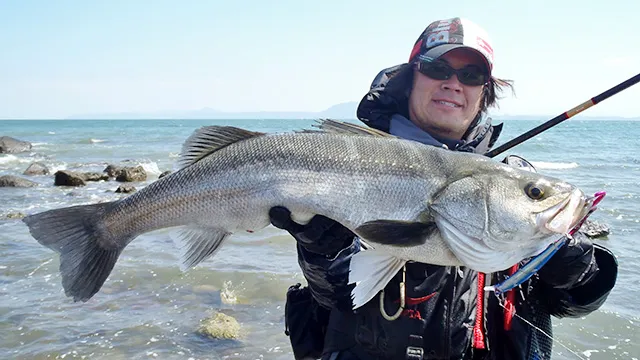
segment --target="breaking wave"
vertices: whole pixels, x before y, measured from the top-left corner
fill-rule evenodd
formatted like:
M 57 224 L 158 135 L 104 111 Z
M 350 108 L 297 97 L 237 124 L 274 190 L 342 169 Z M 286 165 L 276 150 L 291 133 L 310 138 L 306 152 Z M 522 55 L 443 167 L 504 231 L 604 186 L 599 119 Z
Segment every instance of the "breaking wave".
M 532 162 L 533 166 L 537 169 L 559 170 L 577 168 L 579 165 L 575 162 L 567 163 L 557 162 Z
M 5 156 L 0 156 L 0 164 L 5 164 L 20 160 L 14 155 L 3 155 Z
M 155 176 L 159 176 L 162 172 L 159 168 L 156 162 L 152 161 L 142 161 L 138 163 L 138 164 L 144 168 L 145 172 L 149 175 Z

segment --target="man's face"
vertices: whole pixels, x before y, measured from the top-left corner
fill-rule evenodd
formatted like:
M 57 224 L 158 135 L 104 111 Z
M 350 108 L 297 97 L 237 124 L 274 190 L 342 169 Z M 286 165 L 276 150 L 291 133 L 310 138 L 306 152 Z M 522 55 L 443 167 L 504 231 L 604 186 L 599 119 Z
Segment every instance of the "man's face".
M 409 110 L 410 120 L 424 130 L 437 136 L 452 139 L 461 139 L 471 123 L 479 111 L 483 92 L 483 86 L 473 86 L 462 84 L 455 75 L 446 80 L 435 80 L 424 75 L 415 69 L 415 73 L 413 86 L 409 100 Z M 470 50 L 462 48 L 452 50 L 438 59 L 447 63 L 456 70 L 468 65 L 474 65 L 486 70 L 486 65 L 480 55 Z

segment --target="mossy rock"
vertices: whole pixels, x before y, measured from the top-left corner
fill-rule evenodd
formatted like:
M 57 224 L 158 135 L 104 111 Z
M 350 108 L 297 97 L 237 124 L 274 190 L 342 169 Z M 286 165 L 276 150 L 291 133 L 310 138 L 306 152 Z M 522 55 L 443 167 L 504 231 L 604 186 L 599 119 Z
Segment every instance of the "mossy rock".
M 213 315 L 213 316 L 203 319 L 198 330 L 199 333 L 206 336 L 219 339 L 238 339 L 240 336 L 240 325 L 236 319 L 228 315 L 218 312 Z
M 7 219 L 21 219 L 27 216 L 23 213 L 19 212 L 10 212 L 4 217 Z

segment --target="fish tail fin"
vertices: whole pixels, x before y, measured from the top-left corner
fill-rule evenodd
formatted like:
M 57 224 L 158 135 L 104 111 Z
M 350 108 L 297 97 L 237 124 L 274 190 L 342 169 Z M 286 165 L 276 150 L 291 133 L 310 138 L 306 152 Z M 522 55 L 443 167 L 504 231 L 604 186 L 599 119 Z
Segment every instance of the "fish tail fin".
M 28 227 L 31 234 L 39 243 L 59 253 L 60 257 L 60 271 L 62 278 L 62 284 L 66 295 L 77 301 L 85 302 L 98 292 L 112 270 L 120 254 L 128 242 L 109 231 L 103 223 L 104 217 L 114 202 L 96 204 L 75 206 L 47 211 L 25 217 L 23 221 Z
M 353 310 L 369 302 L 378 292 L 384 289 L 389 282 L 402 268 L 405 265 L 406 261 L 381 251 L 372 249 L 359 252 L 352 257 L 350 265 L 349 284 L 353 283 L 357 284 L 352 291 Z

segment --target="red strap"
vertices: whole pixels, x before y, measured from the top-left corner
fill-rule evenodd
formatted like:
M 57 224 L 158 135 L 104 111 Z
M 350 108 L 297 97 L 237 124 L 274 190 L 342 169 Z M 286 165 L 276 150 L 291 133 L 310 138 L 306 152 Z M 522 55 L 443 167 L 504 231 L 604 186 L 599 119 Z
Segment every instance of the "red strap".
M 473 347 L 476 349 L 485 349 L 483 326 L 484 302 L 484 295 L 485 273 L 478 273 L 478 283 L 476 315 L 475 323 L 473 331 Z
M 515 294 L 514 289 L 507 291 L 506 297 L 504 313 L 504 330 L 507 331 L 511 330 L 512 320 L 515 313 L 515 304 L 514 306 L 515 298 Z M 518 265 L 516 264 L 509 269 L 509 276 L 513 275 L 518 269 Z
M 406 305 L 413 306 L 411 305 L 416 305 L 424 302 L 430 299 L 436 295 L 438 293 L 436 292 L 435 292 L 423 297 L 415 298 L 407 297 L 405 300 Z
M 422 297 L 416 298 L 406 297 L 405 302 L 406 306 L 413 306 L 425 302 L 437 295 L 437 291 L 428 295 Z M 404 316 L 415 319 L 422 319 L 421 315 L 419 311 L 414 309 L 404 309 L 400 316 Z M 394 301 L 394 303 L 399 303 L 400 301 L 399 299 Z

